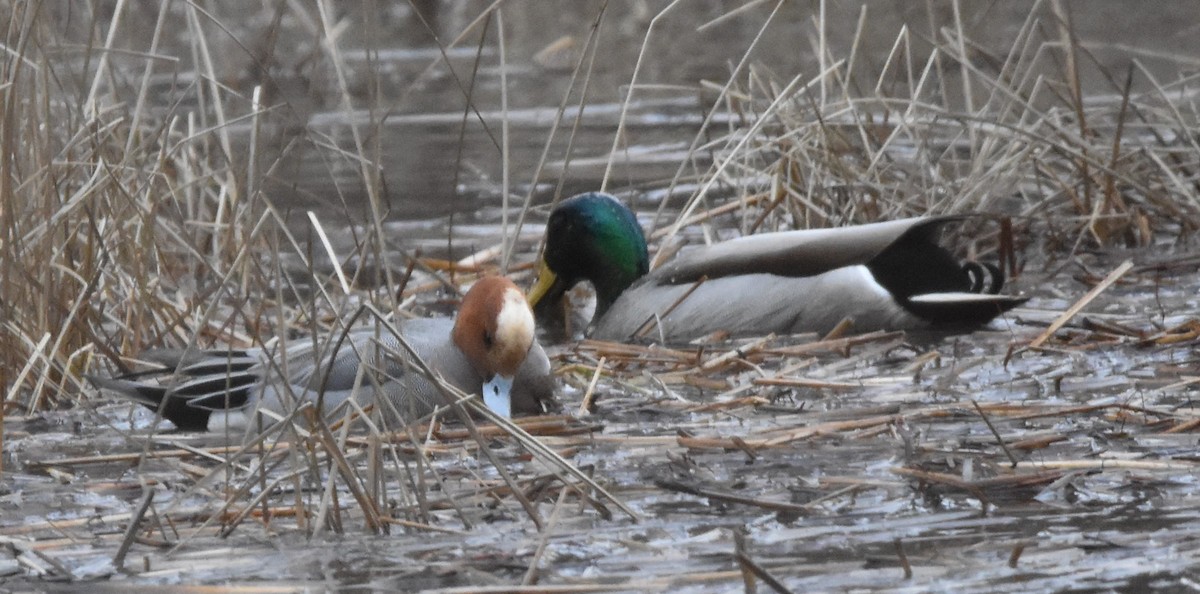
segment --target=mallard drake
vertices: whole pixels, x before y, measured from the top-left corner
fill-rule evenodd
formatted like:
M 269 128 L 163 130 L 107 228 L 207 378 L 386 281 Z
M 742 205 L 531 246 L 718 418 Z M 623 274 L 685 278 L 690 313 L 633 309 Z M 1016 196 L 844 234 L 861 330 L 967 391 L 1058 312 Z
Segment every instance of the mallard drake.
M 964 216 L 921 217 L 840 228 L 764 233 L 682 250 L 675 258 L 650 273 L 646 241 L 634 214 L 611 194 L 590 192 L 564 200 L 550 214 L 538 279 L 528 296 L 540 323 L 561 328 L 564 322 L 563 294 L 581 280 L 591 281 L 597 300 L 590 336 L 608 340 L 628 340 L 636 334 L 671 342 L 686 341 L 721 331 L 737 336 L 809 332 L 827 333 L 845 319 L 852 320 L 854 332 L 942 327 L 961 328 L 981 325 L 1025 301 L 1023 297 L 998 294 L 1005 280 L 997 266 L 973 262 L 961 263 L 937 243 L 937 229 Z
M 141 354 L 144 360 L 161 365 L 161 369 L 113 378 L 88 378 L 97 385 L 158 412 L 182 430 L 200 430 L 243 425 L 258 406 L 282 414 L 302 399 L 320 403 L 327 415 L 357 392 L 360 405 L 375 403 L 390 423 L 423 417 L 444 401 L 437 387 L 417 369 L 396 336 L 383 329 L 359 328 L 329 337 L 293 339 L 284 346 L 238 350 L 154 350 Z M 540 413 L 553 398 L 554 386 L 549 359 L 535 338 L 534 319 L 524 294 L 507 277 L 490 276 L 478 280 L 464 296 L 457 318 L 406 319 L 395 326 L 425 363 L 452 385 L 468 393 L 483 395 L 486 404 L 501 415 Z

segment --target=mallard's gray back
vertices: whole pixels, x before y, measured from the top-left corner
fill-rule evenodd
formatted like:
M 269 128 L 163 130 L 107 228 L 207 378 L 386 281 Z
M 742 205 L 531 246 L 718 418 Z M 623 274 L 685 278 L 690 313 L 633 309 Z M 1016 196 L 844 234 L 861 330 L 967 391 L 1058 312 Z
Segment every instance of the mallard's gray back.
M 774 232 L 749 235 L 708 245 L 686 247 L 674 258 L 649 274 L 670 283 L 690 282 L 703 277 L 712 278 L 763 273 L 789 277 L 810 277 L 844 267 L 865 264 L 890 247 L 901 237 L 916 237 L 930 242 L 941 226 L 952 221 L 961 220 L 962 216 L 949 215 L 936 217 L 919 217 L 845 227 Z
M 852 318 L 856 333 L 878 329 L 921 328 L 929 324 L 900 307 L 891 296 L 874 282 L 864 266 L 851 266 L 808 277 L 786 277 L 768 274 L 754 274 L 717 278 L 702 282 L 684 299 L 695 283 L 661 284 L 652 276 L 626 290 L 606 315 L 596 323 L 592 336 L 608 340 L 627 340 L 648 320 L 652 320 L 644 336 L 674 342 L 683 341 L 719 331 L 727 332 L 732 336 L 757 336 L 771 333 L 828 332 L 844 318 Z M 677 302 L 676 306 L 665 316 L 660 315 Z

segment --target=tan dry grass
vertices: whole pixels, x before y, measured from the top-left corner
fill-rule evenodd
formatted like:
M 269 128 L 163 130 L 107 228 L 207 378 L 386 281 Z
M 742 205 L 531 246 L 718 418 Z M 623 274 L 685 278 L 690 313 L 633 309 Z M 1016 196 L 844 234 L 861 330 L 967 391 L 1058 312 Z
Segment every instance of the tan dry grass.
M 1052 254 L 1087 246 L 1146 246 L 1156 239 L 1186 240 L 1200 225 L 1200 151 L 1194 74 L 1163 84 L 1135 58 L 1127 72 L 1109 72 L 1095 63 L 1073 34 L 1068 13 L 1059 2 L 1038 2 L 1006 55 L 992 56 L 965 36 L 955 4 L 955 25 L 938 30 L 931 53 L 914 49 L 922 39 L 910 29 L 900 31 L 880 72 L 868 72 L 856 51 L 872 5 L 864 5 L 848 55 L 829 54 L 825 22 L 817 19 L 808 33 L 820 56 L 821 70 L 783 79 L 770 68 L 743 58 L 727 81 L 712 84 L 712 108 L 671 185 L 692 184 L 673 224 L 656 224 L 655 235 L 668 240 L 684 226 L 698 222 L 695 213 L 733 206 L 717 225 L 737 227 L 741 232 L 843 225 L 934 213 L 982 212 L 1014 217 L 1020 237 L 1044 237 Z M 1082 60 L 1110 83 L 1110 95 L 1083 97 L 1078 87 Z M 1184 73 L 1190 57 L 1176 56 Z M 762 20 L 764 30 L 776 15 L 773 11 Z M 1144 91 L 1131 92 L 1134 79 Z
M 80 373 L 127 369 L 136 353 L 157 346 L 259 345 L 298 332 L 336 336 L 355 312 L 371 311 L 386 326 L 410 279 L 393 274 L 417 263 L 394 262 L 396 249 L 386 243 L 377 127 L 389 109 L 373 98 L 366 122 L 350 112 L 357 109 L 338 42 L 346 24 L 329 4 L 287 7 L 289 19 L 308 27 L 318 50 L 311 77 L 331 77 L 353 137 L 353 147 L 332 152 L 360 172 L 369 206 L 367 223 L 351 253 L 338 252 L 325 237 L 322 222 L 310 212 L 311 238 L 296 237 L 285 223 L 287 213 L 260 190 L 280 156 L 260 153 L 262 122 L 273 114 L 262 103 L 263 85 L 250 85 L 246 95 L 221 81 L 231 72 L 216 48 L 229 42 L 231 21 L 243 16 L 235 6 L 218 15 L 193 4 L 158 4 L 151 32 L 129 30 L 147 21 L 137 6 L 119 1 L 113 8 L 85 3 L 62 9 L 26 4 L 10 6 L 3 106 L 0 212 L 0 305 L 5 310 L 0 336 L 3 415 L 23 415 L 71 404 L 91 407 Z M 208 522 L 221 522 L 227 534 L 258 509 L 294 506 L 295 527 L 312 533 L 343 529 L 346 493 L 355 498 L 355 516 L 374 532 L 400 521 L 426 526 L 435 506 L 458 506 L 459 492 L 434 501 L 427 491 L 444 482 L 427 447 L 432 437 L 415 426 L 389 437 L 363 418 L 333 428 L 304 408 L 247 436 L 240 448 L 207 457 L 209 468 L 180 464 L 191 494 L 209 494 L 207 483 L 220 479 L 227 486 Z M 589 476 L 514 425 L 493 419 L 541 468 L 579 494 L 590 491 L 612 500 Z M 481 457 L 500 475 L 503 498 L 485 488 L 484 498 L 518 501 L 537 524 L 541 516 L 498 456 L 459 405 L 447 413 L 464 421 Z M 182 24 L 189 29 L 191 64 L 158 52 L 160 39 Z M 365 266 L 348 275 L 342 265 L 354 261 L 378 262 L 377 290 L 356 290 Z M 143 449 L 139 469 L 152 459 L 156 440 L 130 435 Z M 370 435 L 366 443 L 347 447 L 351 426 Z M 280 57 L 243 48 L 262 67 Z M 303 132 L 294 141 L 321 145 L 326 140 Z M 130 48 L 129 36 L 150 43 L 148 50 Z M 482 268 L 459 276 L 464 282 L 495 268 Z M 391 444 L 397 437 L 412 449 L 406 454 Z M 317 260 L 333 263 L 317 272 Z M 474 522 L 458 509 L 464 525 Z M 476 475 L 478 486 L 492 481 Z M 388 501 L 399 506 L 393 518 Z

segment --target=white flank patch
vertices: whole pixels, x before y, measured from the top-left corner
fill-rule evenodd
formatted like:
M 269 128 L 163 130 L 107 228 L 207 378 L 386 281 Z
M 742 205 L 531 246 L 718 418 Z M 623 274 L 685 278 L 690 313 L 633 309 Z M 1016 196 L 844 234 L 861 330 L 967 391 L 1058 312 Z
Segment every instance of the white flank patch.
M 973 302 L 977 303 L 996 302 L 1006 302 L 1011 300 L 1012 296 L 1004 295 L 984 294 L 965 292 L 944 292 L 942 293 L 932 293 L 913 296 L 910 300 L 916 303 L 936 304 L 943 303 L 966 303 Z
M 893 295 L 889 292 L 878 282 L 865 265 L 856 265 L 839 269 L 845 271 L 845 273 L 854 277 L 854 281 L 862 288 L 871 292 L 877 296 L 883 298 L 892 299 Z
M 227 430 L 234 430 L 243 431 L 250 426 L 250 416 L 254 414 L 256 407 L 252 406 L 248 406 L 241 409 L 231 410 L 220 410 L 212 411 L 207 422 L 207 430 L 211 433 L 223 433 Z

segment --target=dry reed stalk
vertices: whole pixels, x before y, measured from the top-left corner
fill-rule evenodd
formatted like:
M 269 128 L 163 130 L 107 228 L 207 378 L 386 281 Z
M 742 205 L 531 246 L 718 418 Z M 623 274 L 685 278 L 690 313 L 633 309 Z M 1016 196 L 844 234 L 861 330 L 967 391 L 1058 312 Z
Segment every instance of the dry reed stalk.
M 579 82 L 580 73 L 585 72 L 579 94 L 577 113 L 568 136 L 563 165 L 551 202 L 551 207 L 560 201 L 574 152 L 573 148 L 583 121 L 583 115 L 589 96 L 590 85 L 596 57 L 599 52 L 598 36 L 607 12 L 607 2 L 601 4 L 589 29 L 587 40 L 572 71 L 568 87 L 574 90 Z M 531 177 L 530 190 L 526 195 L 506 255 L 511 256 L 516 246 L 516 240 L 522 230 L 527 213 L 531 210 L 534 193 L 548 160 L 553 143 L 564 116 L 571 93 L 565 93 L 557 109 L 554 119 Z M 539 241 L 536 252 L 540 254 L 543 248 L 544 238 Z M 507 259 L 503 263 L 504 269 L 509 269 L 510 264 Z
M 806 105 L 800 96 L 781 106 L 779 92 L 759 93 L 754 80 L 722 89 L 722 96 L 737 96 L 742 103 L 762 105 L 750 122 L 725 134 L 724 146 L 698 189 L 668 231 L 657 229 L 653 237 L 670 236 L 683 224 L 693 223 L 690 210 L 705 196 L 713 180 L 724 179 L 735 162 L 746 172 L 736 185 L 747 189 L 708 209 L 715 213 L 741 211 L 743 220 L 769 221 L 765 213 L 737 203 L 741 196 L 786 196 L 788 202 L 770 226 L 795 227 L 833 223 L 863 222 L 913 214 L 988 210 L 1000 200 L 994 188 L 1018 188 L 1046 175 L 1064 192 L 1058 197 L 1026 198 L 1022 217 L 1040 210 L 1071 210 L 1088 217 L 1085 226 L 1102 224 L 1108 230 L 1092 239 L 1104 243 L 1132 236 L 1141 243 L 1154 228 L 1155 217 L 1146 215 L 1148 210 L 1172 212 L 1184 227 L 1193 227 L 1200 216 L 1192 193 L 1164 157 L 1174 150 L 1150 150 L 1141 156 L 1129 158 L 1127 113 L 1145 114 L 1127 87 L 1117 89 L 1119 101 L 1112 105 L 1084 104 L 1079 86 L 1079 46 L 1063 6 L 1052 2 L 1059 26 L 1057 38 L 1039 38 L 1037 17 L 1048 14 L 1041 4 L 1022 25 L 996 76 L 980 68 L 975 57 L 981 50 L 967 38 L 957 2 L 945 45 L 938 45 L 923 68 L 914 68 L 904 32 L 897 37 L 872 94 L 857 93 L 851 83 L 859 38 L 852 39 L 850 57 L 841 68 L 820 52 L 821 75 L 814 79 L 820 97 Z M 963 106 L 955 108 L 945 87 L 936 102 L 926 96 L 926 82 L 940 66 L 943 53 L 959 64 Z M 1037 75 L 1048 55 L 1043 48 L 1060 43 L 1068 57 L 1064 75 L 1072 92 L 1061 99 Z M 1187 207 L 1182 210 L 1159 200 L 1161 184 L 1146 176 L 1154 170 L 1164 170 Z M 1183 131 L 1195 127 L 1195 113 L 1181 114 L 1176 101 L 1168 101 L 1175 114 L 1169 127 Z M 1094 174 L 1105 178 L 1106 207 L 1099 212 L 1090 196 Z M 887 96 L 884 91 L 892 77 L 907 81 L 907 96 Z M 1044 98 L 1066 103 L 1077 128 L 1072 129 Z M 827 196 L 820 187 L 838 187 L 839 181 L 866 189 Z M 746 144 L 769 118 L 776 133 Z M 905 175 L 917 166 L 944 172 L 944 176 Z M 962 166 L 952 152 L 941 151 L 945 144 L 967 150 Z M 699 135 L 717 133 L 706 120 Z M 796 168 L 777 163 L 801 164 L 804 174 L 790 175 Z M 771 151 L 780 155 L 775 163 L 761 156 Z M 785 184 L 772 171 L 790 172 Z M 935 193 L 947 196 L 937 202 L 924 198 Z M 827 90 L 829 80 L 841 85 L 837 91 Z M 916 156 L 899 152 L 915 145 Z M 949 180 L 954 186 L 948 191 L 938 186 Z M 1033 223 L 1021 217 L 1017 222 L 1023 228 Z M 824 25 L 817 23 L 818 40 Z M 1011 272 L 1016 264 L 1006 259 Z
M 660 479 L 655 482 L 656 486 L 665 490 L 684 493 L 719 501 L 752 506 L 775 512 L 809 513 L 815 508 L 809 504 L 796 504 L 791 502 L 768 500 L 746 496 L 725 490 L 709 488 L 673 480 Z
M 1133 262 L 1127 260 L 1111 272 L 1099 283 L 1090 290 L 1070 307 L 1044 331 L 1029 343 L 1029 348 L 1038 348 L 1043 344 L 1059 329 L 1068 321 L 1077 314 L 1100 294 L 1118 280 L 1133 267 Z

